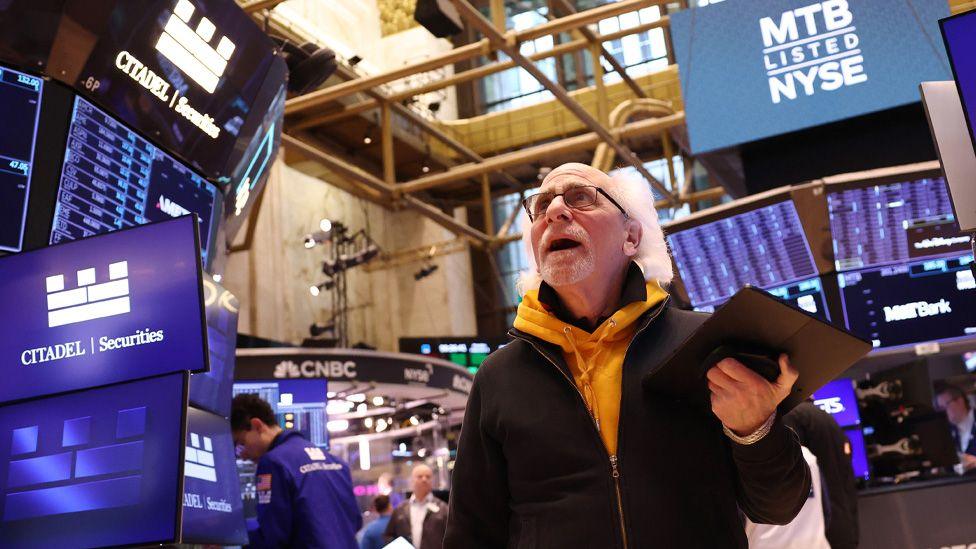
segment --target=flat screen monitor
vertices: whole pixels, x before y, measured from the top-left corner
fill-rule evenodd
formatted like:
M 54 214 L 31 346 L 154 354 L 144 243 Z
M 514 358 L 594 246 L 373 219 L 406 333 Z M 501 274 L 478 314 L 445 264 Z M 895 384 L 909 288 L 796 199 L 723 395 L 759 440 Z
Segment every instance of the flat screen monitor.
M 832 381 L 813 393 L 814 404 L 833 417 L 840 427 L 859 426 L 860 418 L 853 380 L 847 379 L 838 379 Z
M 781 297 L 800 300 L 810 310 L 816 303 L 818 310 L 825 311 L 823 296 L 808 298 L 802 296 L 817 293 L 816 288 L 819 284 L 817 268 L 795 206 L 792 200 L 787 199 L 756 207 L 712 221 L 688 226 L 680 224 L 668 233 L 667 238 L 675 264 L 692 306 L 700 310 L 710 310 L 726 301 L 737 291 L 747 284 L 775 291 Z
M 34 153 L 43 87 L 42 79 L 0 65 L 0 120 L 3 124 L 3 129 L 0 133 L 0 251 L 19 252 L 22 247 L 34 157 Z
M 73 109 L 50 240 L 51 245 L 120 229 L 194 213 L 200 217 L 201 255 L 205 265 L 209 265 L 209 252 L 219 220 L 219 191 L 215 186 L 107 113 L 81 97 L 76 97 Z
M 178 541 L 186 400 L 186 375 L 178 373 L 38 399 L 0 407 L 0 547 L 83 547 L 158 544 Z
M 954 212 L 961 231 L 976 232 L 976 153 L 959 98 L 957 87 L 953 81 L 939 81 L 937 82 L 921 82 L 920 87 L 924 106 L 930 130 L 948 187 Z
M 945 342 L 976 336 L 976 285 L 970 265 L 973 260 L 972 254 L 953 257 L 935 258 L 838 274 L 842 306 L 846 327 L 854 333 L 873 342 L 875 348 L 891 348 L 933 341 Z
M 234 395 L 245 393 L 255 393 L 271 405 L 280 426 L 284 429 L 291 429 L 299 432 L 308 440 L 319 447 L 328 448 L 329 442 L 327 426 L 328 417 L 326 412 L 327 394 L 327 379 L 295 379 L 297 380 L 236 381 L 233 386 Z
M 976 54 L 976 12 L 970 11 L 940 21 L 941 28 L 947 53 L 959 93 L 960 99 L 973 143 L 976 144 Z
M 185 450 L 182 537 L 183 543 L 229 545 L 246 545 L 248 540 L 235 456 L 235 448 L 228 420 L 220 416 L 191 407 L 188 411 L 187 432 Z
M 209 372 L 193 374 L 190 379 L 189 397 L 191 404 L 224 417 L 230 416 L 235 358 L 239 303 L 235 296 L 213 280 L 210 276 L 205 274 L 203 278 L 204 298 L 210 366 Z
M 937 257 L 962 253 L 969 250 L 968 236 L 960 234 L 944 178 L 935 172 L 928 176 L 896 181 L 868 181 L 828 186 L 827 199 L 830 229 L 832 234 L 836 271 L 842 272 L 876 266 L 900 263 L 928 257 Z
M 850 428 L 844 430 L 850 444 L 850 455 L 855 478 L 867 480 L 870 478 L 870 472 L 869 463 L 867 458 L 864 435 L 860 428 Z
M 200 372 L 208 369 L 197 225 L 192 216 L 178 218 L 0 258 L 0 318 L 4 318 L 9 328 L 0 331 L 0 377 L 0 402 L 18 400 L 186 370 Z
M 473 374 L 476 373 L 481 364 L 489 354 L 502 347 L 511 340 L 506 337 L 474 338 L 446 337 L 430 337 L 426 338 L 399 338 L 399 352 L 418 354 L 438 358 L 452 362 L 466 369 Z

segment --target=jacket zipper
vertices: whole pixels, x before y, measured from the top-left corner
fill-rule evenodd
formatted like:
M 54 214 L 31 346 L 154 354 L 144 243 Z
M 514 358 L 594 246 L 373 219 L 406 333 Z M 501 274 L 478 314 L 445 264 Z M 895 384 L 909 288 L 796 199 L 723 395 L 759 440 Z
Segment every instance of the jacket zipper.
M 611 476 L 614 484 L 621 535 L 624 549 L 628 548 L 620 484 L 620 475 L 617 455 L 609 453 L 600 435 L 599 429 L 594 419 L 593 425 L 599 441 L 605 452 L 609 454 L 609 459 L 611 467 Z M 529 344 L 541 355 L 566 379 L 576 392 L 586 409 L 586 403 L 585 398 L 573 380 L 544 352 L 531 340 L 512 334 L 514 338 L 518 337 Z M 624 361 L 629 353 L 633 340 L 649 326 L 660 314 L 664 310 L 664 306 L 669 298 L 666 297 L 655 314 L 647 319 L 644 323 L 635 333 L 625 352 Z M 618 432 L 618 447 L 620 437 Z

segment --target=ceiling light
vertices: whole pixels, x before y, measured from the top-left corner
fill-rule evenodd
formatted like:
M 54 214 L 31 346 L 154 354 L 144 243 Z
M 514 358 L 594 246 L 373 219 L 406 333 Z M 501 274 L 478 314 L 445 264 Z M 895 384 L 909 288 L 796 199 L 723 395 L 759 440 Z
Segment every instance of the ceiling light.
M 382 432 L 386 430 L 388 426 L 388 424 L 386 420 L 385 419 L 381 419 L 377 421 L 376 427 L 376 431 L 378 432 Z
M 327 430 L 330 432 L 337 432 L 346 431 L 349 426 L 348 420 L 342 419 L 334 420 L 327 422 Z
M 380 396 L 374 396 L 372 400 L 373 405 L 376 406 L 382 406 L 385 402 L 385 401 L 384 397 Z

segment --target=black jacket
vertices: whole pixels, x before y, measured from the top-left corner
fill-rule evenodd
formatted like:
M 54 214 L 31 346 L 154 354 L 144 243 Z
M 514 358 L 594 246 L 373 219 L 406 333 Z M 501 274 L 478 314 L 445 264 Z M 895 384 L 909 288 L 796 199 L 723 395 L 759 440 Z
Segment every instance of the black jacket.
M 794 435 L 777 420 L 772 431 L 754 446 L 737 446 L 724 436 L 720 423 L 708 409 L 699 409 L 643 394 L 640 380 L 662 362 L 707 316 L 678 310 L 664 302 L 639 320 L 637 332 L 624 359 L 618 447 L 615 469 L 558 348 L 517 330 L 510 332 L 517 339 L 489 356 L 477 373 L 467 405 L 454 472 L 445 547 L 470 549 L 478 547 L 545 548 L 747 547 L 739 509 L 757 523 L 787 523 L 799 512 L 810 490 L 810 475 Z
M 442 546 L 448 514 L 448 503 L 434 497 L 425 515 L 422 528 L 421 546 L 416 549 L 440 549 Z M 410 507 L 411 503 L 410 499 L 405 499 L 394 511 L 384 533 L 384 537 L 388 543 L 399 537 L 403 537 L 413 544 Z M 438 510 L 434 513 L 433 508 Z
M 825 492 L 829 503 L 829 518 L 826 525 L 826 537 L 832 549 L 852 549 L 857 547 L 859 534 L 858 515 L 858 502 L 851 457 L 845 450 L 845 446 L 850 444 L 849 439 L 831 416 L 807 400 L 784 416 L 784 424 L 795 431 L 801 444 L 805 446 L 815 455 L 826 486 Z

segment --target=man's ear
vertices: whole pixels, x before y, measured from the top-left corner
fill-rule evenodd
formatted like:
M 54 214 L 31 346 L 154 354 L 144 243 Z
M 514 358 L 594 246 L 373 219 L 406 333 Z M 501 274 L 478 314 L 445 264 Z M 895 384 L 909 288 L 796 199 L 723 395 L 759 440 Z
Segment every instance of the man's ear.
M 267 427 L 260 419 L 256 418 L 251 418 L 250 421 L 251 430 L 253 430 L 260 433 L 267 429 Z
M 631 257 L 635 256 L 643 235 L 643 227 L 636 219 L 629 219 L 626 223 L 626 239 L 623 245 L 623 251 L 626 256 Z

